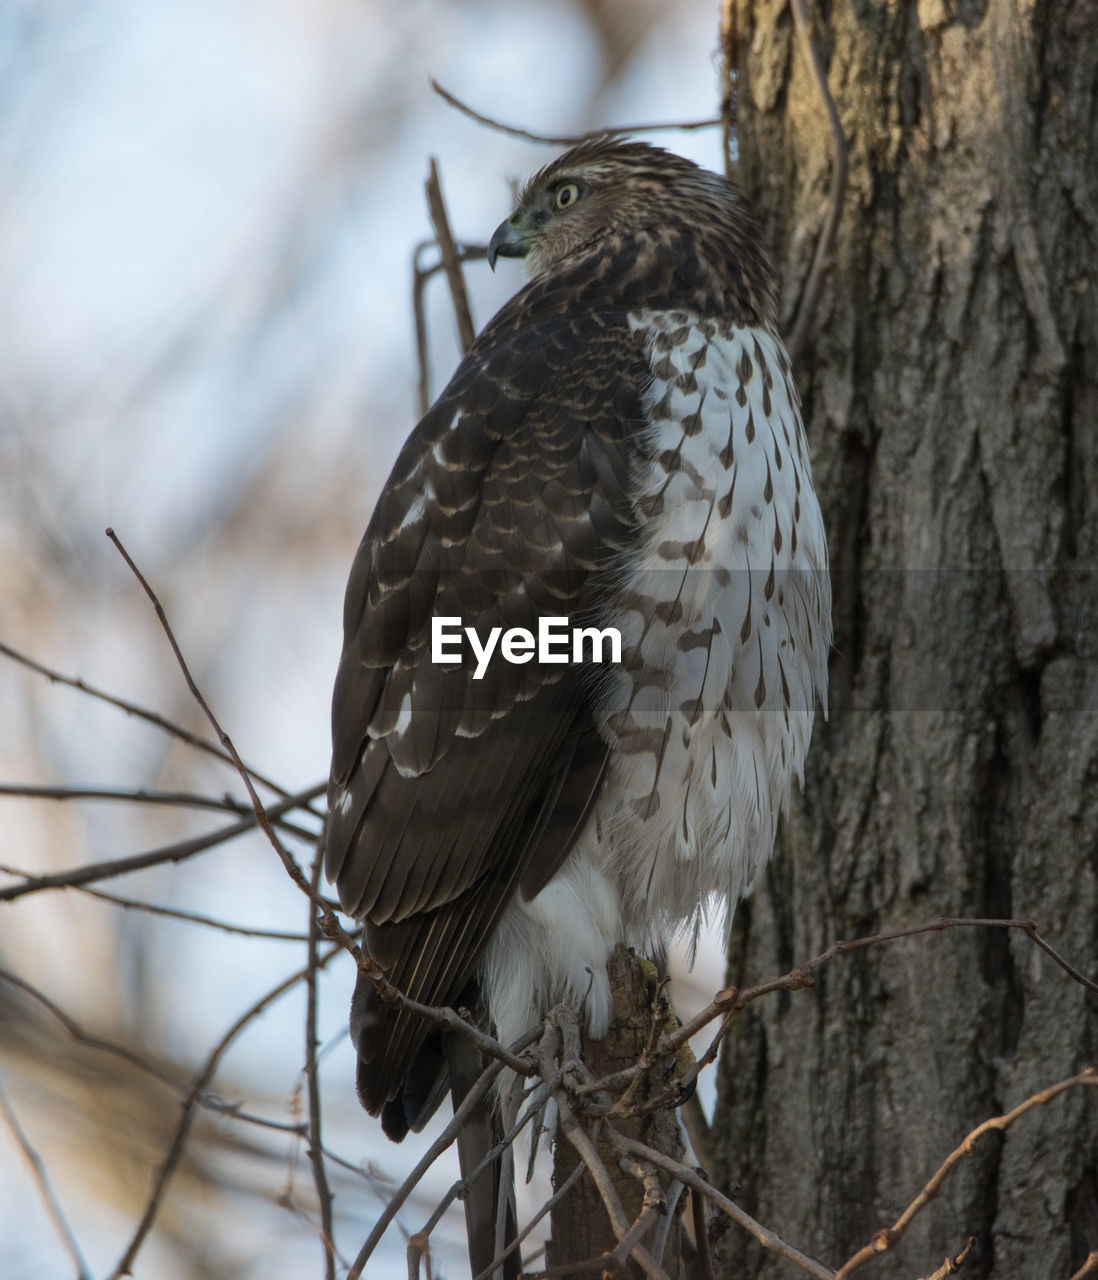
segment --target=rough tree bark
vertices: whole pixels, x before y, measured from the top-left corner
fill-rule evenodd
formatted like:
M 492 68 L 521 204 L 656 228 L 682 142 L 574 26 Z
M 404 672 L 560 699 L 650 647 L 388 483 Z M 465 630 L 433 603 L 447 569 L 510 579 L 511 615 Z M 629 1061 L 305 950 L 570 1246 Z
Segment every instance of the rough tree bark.
M 850 186 L 832 267 L 798 376 L 831 543 L 836 599 L 830 723 L 818 725 L 806 781 L 767 875 L 737 918 L 729 978 L 735 984 L 781 972 L 835 940 L 948 915 L 1032 917 L 1058 949 L 1093 976 L 1098 969 L 1098 390 L 1098 19 L 1091 0 L 857 0 L 813 5 L 817 37 L 850 145 Z M 1098 1002 L 1017 933 L 971 928 L 873 948 L 830 963 L 815 988 L 752 1006 L 726 1044 L 713 1134 L 719 1183 L 790 1242 L 835 1266 L 899 1213 L 953 1147 L 975 1124 L 1098 1059 Z M 964 1276 L 1068 1277 L 1098 1245 L 1098 1096 L 1079 1088 L 1025 1117 L 1005 1138 L 987 1137 L 903 1240 L 865 1273 L 911 1280 L 976 1238 Z M 787 285 L 787 328 L 824 213 L 829 163 L 826 122 L 796 45 L 786 0 L 741 0 L 740 182 L 757 203 Z M 786 1278 L 791 1270 L 729 1225 L 719 1244 L 720 1275 Z

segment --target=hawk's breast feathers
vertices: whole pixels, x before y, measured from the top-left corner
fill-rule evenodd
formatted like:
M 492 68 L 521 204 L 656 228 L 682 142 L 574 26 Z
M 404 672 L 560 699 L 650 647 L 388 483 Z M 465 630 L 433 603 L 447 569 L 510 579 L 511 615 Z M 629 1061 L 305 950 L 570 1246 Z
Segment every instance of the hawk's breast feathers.
M 618 940 L 644 943 L 693 919 L 714 892 L 733 903 L 770 855 L 778 813 L 805 759 L 816 700 L 825 695 L 831 612 L 825 541 L 790 364 L 774 326 L 774 278 L 745 202 L 724 180 L 648 146 L 601 141 L 575 149 L 532 180 L 516 213 L 492 240 L 534 260 L 536 278 L 492 320 L 401 452 L 359 549 L 347 591 L 344 650 L 335 692 L 327 866 L 346 908 L 366 920 L 366 945 L 405 994 L 434 1005 L 469 998 L 474 978 L 501 1039 L 520 1035 L 553 998 L 586 998 L 593 1029 L 607 1024 L 606 956 Z M 493 627 L 536 629 L 542 615 L 621 630 L 624 660 L 616 669 L 494 661 L 478 682 L 469 666 L 431 662 L 431 618 L 448 616 L 485 634 Z M 409 1015 L 381 1009 L 368 988 L 355 998 L 361 1096 L 371 1111 L 386 1106 L 392 1132 L 421 1122 L 429 1088 L 407 1082 L 424 1054 L 425 1027 Z

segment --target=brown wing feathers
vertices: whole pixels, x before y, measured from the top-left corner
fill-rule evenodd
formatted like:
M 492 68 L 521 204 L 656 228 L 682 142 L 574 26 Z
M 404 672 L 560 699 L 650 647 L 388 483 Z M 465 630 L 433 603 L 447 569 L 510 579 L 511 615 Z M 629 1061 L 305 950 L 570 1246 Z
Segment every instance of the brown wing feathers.
M 590 721 L 588 684 L 581 668 L 493 661 L 481 681 L 473 681 L 471 665 L 448 669 L 430 662 L 430 616 L 459 615 L 464 625 L 537 628 L 538 615 L 591 615 L 599 576 L 629 539 L 633 519 L 627 496 L 631 451 L 626 435 L 641 415 L 639 389 L 644 379 L 624 317 L 537 315 L 536 288 L 518 297 L 481 336 L 449 387 L 403 448 L 358 553 L 346 595 L 344 651 L 335 692 L 327 867 L 346 909 L 365 918 L 367 946 L 400 990 L 422 1003 L 453 1003 L 467 988 L 490 934 L 515 892 L 536 893 L 558 869 L 601 784 L 606 752 Z M 399 1091 L 428 1032 L 420 1019 L 384 1007 L 367 991 L 357 994 L 361 1098 L 374 1113 Z

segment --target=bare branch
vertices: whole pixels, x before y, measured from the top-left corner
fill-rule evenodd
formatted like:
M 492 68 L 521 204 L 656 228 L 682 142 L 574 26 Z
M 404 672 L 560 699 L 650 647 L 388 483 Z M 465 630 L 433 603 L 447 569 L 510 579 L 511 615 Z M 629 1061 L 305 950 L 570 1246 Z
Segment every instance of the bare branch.
M 438 1202 L 429 1218 L 422 1228 L 408 1236 L 407 1254 L 410 1272 L 420 1256 L 428 1257 L 430 1236 L 456 1197 L 466 1193 L 486 1169 L 498 1159 L 512 1154 L 515 1139 L 537 1113 L 541 1103 L 530 1106 L 516 1124 L 495 1144 L 486 1152 L 475 1168 L 452 1184 L 446 1193 Z M 532 1228 L 532 1223 L 526 1230 L 504 1248 L 502 1239 L 497 1240 L 497 1246 L 501 1251 L 498 1256 L 483 1272 L 483 1276 L 494 1276 L 496 1270 L 519 1245 Z M 500 1214 L 506 1215 L 506 1197 L 500 1197 Z M 508 1179 L 504 1178 L 501 1185 L 509 1185 Z M 544 1215 L 539 1212 L 535 1222 Z M 554 1084 L 559 1082 L 559 1074 Z
M 125 874 L 168 862 L 179 862 L 211 849 L 261 825 L 257 816 L 253 813 L 206 835 L 191 838 L 143 853 L 117 859 L 84 865 L 64 872 L 41 876 L 28 876 L 20 884 L 0 889 L 0 901 L 13 900 L 27 894 L 53 889 L 76 887 L 95 881 Z M 270 807 L 264 814 L 268 824 L 282 814 L 301 807 L 326 790 L 326 784 L 317 784 Z
M 618 1242 L 627 1241 L 631 1229 L 616 1190 L 594 1144 L 584 1130 L 563 1093 L 558 1093 L 557 1100 L 559 1123 L 562 1131 L 575 1148 L 597 1187 Z M 666 1274 L 651 1255 L 637 1243 L 633 1243 L 629 1254 L 653 1280 L 668 1280 Z M 603 1135 L 609 1137 L 609 1125 Z
M 429 212 L 450 290 L 462 353 L 467 353 L 475 340 L 475 331 L 460 258 L 451 230 L 439 178 L 436 158 L 431 156 L 429 171 L 425 189 Z
M 130 788 L 95 786 L 69 786 L 23 783 L 0 783 L 0 796 L 61 801 L 78 800 L 97 800 L 130 804 L 191 808 L 225 811 L 241 814 L 252 814 L 252 806 L 229 794 L 214 796 L 198 793 L 154 790 L 142 787 Z M 277 821 L 281 830 L 310 842 L 316 839 L 317 833 L 284 821 Z
M 248 927 L 217 919 L 198 913 L 147 902 L 81 886 L 74 886 L 77 892 L 98 900 L 127 909 L 140 911 L 152 915 L 174 919 L 210 928 L 233 935 L 299 943 L 308 940 L 308 934 Z M 0 870 L 14 872 L 12 868 L 0 865 Z
M 0 979 L 22 991 L 40 1005 L 57 1021 L 76 1044 L 118 1057 L 184 1097 L 189 1090 L 186 1082 L 172 1075 L 162 1065 L 126 1046 L 107 1041 L 88 1032 L 36 987 L 11 972 L 0 969 Z M 255 1127 L 304 1137 L 308 1136 L 307 1124 L 287 1122 L 249 1113 L 238 1103 L 225 1101 L 207 1092 L 197 1101 L 202 1108 Z M 325 1157 L 348 1171 L 376 1183 L 377 1175 L 325 1148 Z
M 710 1200 L 735 1221 L 747 1230 L 768 1250 L 796 1264 L 819 1280 L 837 1280 L 833 1271 L 787 1244 L 713 1187 L 695 1171 L 684 1164 L 635 1140 L 627 1138 L 607 1126 L 606 1136 L 612 1147 L 625 1153 L 631 1153 L 667 1171 L 694 1191 Z
M 397 1212 L 422 1178 L 442 1153 L 452 1145 L 467 1117 L 492 1086 L 503 1065 L 495 1060 L 487 1068 L 456 1110 L 450 1123 L 428 1150 L 394 1194 L 371 1231 L 350 1269 L 347 1280 L 357 1280 Z
M 78 677 L 67 676 L 0 642 L 0 654 L 44 676 L 53 683 L 68 686 L 97 700 L 102 701 L 152 725 L 195 748 L 231 764 L 231 757 L 217 744 L 174 723 L 159 714 L 97 688 Z M 289 795 L 280 785 L 254 770 L 250 770 L 251 778 L 282 797 Z
M 824 275 L 827 269 L 841 215 L 847 180 L 847 146 L 845 136 L 812 33 L 811 24 L 805 0 L 790 0 L 799 46 L 817 87 L 830 128 L 832 153 L 832 170 L 827 212 L 820 234 L 812 265 L 803 292 L 788 346 L 791 363 L 796 364 L 802 352 L 814 315 Z
M 196 1110 L 224 1054 L 239 1034 L 268 1008 L 307 976 L 307 966 L 291 975 L 264 995 L 238 1018 L 216 1044 L 192 1082 L 183 1101 L 180 1118 L 168 1151 L 154 1178 L 153 1186 L 140 1222 L 122 1257 L 109 1279 L 118 1280 L 131 1274 L 134 1262 L 157 1217 L 165 1192 L 182 1156 Z M 322 969 L 341 949 L 334 945 L 317 963 Z
M 50 1183 L 44 1163 L 22 1128 L 4 1092 L 0 1089 L 0 1111 L 8 1128 L 31 1168 L 43 1202 L 61 1240 L 75 1267 L 78 1280 L 92 1280 L 92 1275 Z
M 1020 921 L 1018 922 L 1009 922 L 1011 926 L 1017 928 L 1022 932 L 1043 951 L 1053 959 L 1055 963 L 1077 982 L 1093 993 L 1098 994 L 1098 983 L 1084 975 L 1059 954 L 1055 949 L 1036 932 L 1036 921 Z M 964 924 L 968 922 L 958 920 L 951 923 L 955 924 Z
M 128 1048 L 103 1039 L 88 1032 L 34 985 L 7 969 L 0 968 L 0 980 L 22 991 L 45 1009 L 54 1019 L 60 1023 L 75 1043 L 113 1055 L 137 1067 L 177 1091 L 182 1091 L 183 1086 L 180 1080 L 174 1077 L 158 1064 Z
M 975 1238 L 970 1236 L 962 1250 L 957 1254 L 946 1258 L 938 1268 L 923 1280 L 940 1280 L 959 1271 L 965 1260 L 968 1256 L 975 1243 Z
M 308 960 L 306 976 L 305 1069 L 308 1103 L 308 1131 L 309 1153 L 321 1217 L 320 1230 L 323 1247 L 326 1280 L 335 1280 L 336 1253 L 334 1244 L 332 1199 L 325 1168 L 321 1126 L 321 1105 L 317 1070 L 318 1060 L 317 1013 L 318 977 L 318 947 L 321 934 L 311 902 L 308 920 Z M 314 894 L 318 892 L 323 862 L 324 842 L 323 837 L 317 844 L 312 871 L 311 884 Z
M 511 1243 L 506 1250 L 498 1255 L 474 1280 L 489 1280 L 514 1249 L 518 1248 L 539 1223 L 564 1199 L 584 1173 L 583 1163 L 578 1163 L 570 1175 L 564 1181 L 549 1200 L 542 1204 L 533 1217 Z M 598 1127 L 602 1122 L 597 1120 L 592 1133 L 593 1138 L 597 1137 Z
M 222 747 L 234 764 L 252 803 L 256 820 L 296 886 L 313 902 L 320 914 L 320 926 L 326 937 L 337 942 L 354 957 L 360 966 L 367 965 L 380 974 L 378 966 L 366 958 L 349 934 L 343 929 L 328 902 L 312 886 L 276 834 L 267 811 L 260 800 L 250 775 L 231 740 L 218 721 L 194 681 L 159 599 L 114 531 L 109 527 L 106 532 L 138 581 L 152 605 L 176 659 L 189 691 L 213 728 Z
M 333 1239 L 329 1236 L 325 1236 L 322 1227 L 313 1220 L 311 1216 L 297 1205 L 289 1194 L 279 1197 L 277 1202 L 280 1208 L 284 1209 L 311 1231 L 320 1239 L 327 1255 L 339 1258 L 339 1262 L 342 1267 L 346 1267 L 346 1261 L 338 1253 Z
M 871 1242 L 855 1253 L 836 1273 L 835 1280 L 845 1280 L 868 1261 L 893 1247 L 901 1238 L 917 1214 L 937 1196 L 946 1177 L 961 1161 L 971 1156 L 979 1139 L 990 1131 L 1006 1132 L 1023 1115 L 1030 1110 L 1048 1103 L 1065 1091 L 1074 1087 L 1098 1086 L 1098 1072 L 1091 1066 L 1078 1074 L 1061 1081 L 1031 1096 L 1007 1113 L 988 1119 L 971 1131 L 947 1158 L 893 1225 L 878 1232 Z
M 420 419 L 426 414 L 430 405 L 430 357 L 425 310 L 425 288 L 430 275 L 441 268 L 441 261 L 428 271 L 422 268 L 420 262 L 422 252 L 436 245 L 433 240 L 419 243 L 413 252 L 413 310 L 416 338 L 417 362 L 418 377 L 417 382 L 417 414 Z
M 328 903 L 305 877 L 278 838 L 237 751 L 195 684 L 159 599 L 111 528 L 106 531 L 138 580 L 152 604 L 191 693 L 209 721 L 223 747 L 233 761 L 251 799 L 257 820 L 297 887 L 307 895 L 320 912 L 317 928 L 353 955 L 361 972 L 370 976 L 385 1000 L 417 1012 L 430 1020 L 465 1034 L 498 1061 L 491 1065 L 498 1071 L 504 1062 L 523 1074 L 530 1066 L 463 1019 L 452 1008 L 435 1009 L 409 1000 L 387 981 L 381 969 L 343 929 Z M 115 1273 L 117 1277 L 128 1273 L 134 1256 L 154 1220 L 164 1188 L 181 1156 L 197 1093 L 215 1069 L 218 1058 L 234 1035 L 261 1010 L 258 1006 L 242 1019 L 215 1050 L 184 1104 L 184 1113 L 174 1143 L 158 1175 L 149 1206 L 130 1247 Z M 375 1244 L 373 1233 L 349 1274 L 349 1280 L 354 1280 Z M 493 1072 L 486 1071 L 481 1080 L 489 1087 Z M 281 989 L 268 997 L 263 1006 L 281 993 Z M 474 1090 L 465 1101 L 474 1097 Z
M 537 143 L 566 147 L 576 145 L 592 137 L 664 131 L 690 131 L 713 127 L 721 123 L 719 118 L 682 122 L 660 122 L 602 128 L 577 135 L 546 135 L 515 126 L 505 124 L 473 109 L 439 84 L 435 79 L 431 78 L 429 82 L 432 90 L 452 107 L 475 122 L 501 133 Z
M 672 1178 L 668 1187 L 665 1206 L 652 1244 L 654 1256 L 662 1263 L 673 1225 L 678 1214 L 678 1206 L 686 1189 L 681 1182 Z M 657 1177 L 654 1171 L 649 1171 L 653 1177 Z
M 513 1144 L 522 1131 L 541 1112 L 547 1097 L 561 1085 L 561 1075 L 557 1071 L 548 1081 L 542 1082 L 533 1090 L 533 1097 L 515 1123 L 484 1155 L 478 1164 L 463 1178 L 456 1181 L 438 1203 L 428 1220 L 416 1235 L 427 1240 L 454 1199 L 475 1184 L 485 1170 L 501 1156 L 513 1150 Z M 499 1240 L 500 1253 L 482 1275 L 489 1276 L 515 1250 L 560 1197 L 555 1195 L 552 1202 L 543 1206 L 530 1224 L 503 1249 L 503 1240 Z M 540 1028 L 524 1039 L 529 1041 L 542 1032 Z M 501 1213 L 505 1207 L 505 1197 L 500 1197 Z
M 644 1110 L 651 1110 L 677 1100 L 704 1067 L 715 1060 L 720 1041 L 734 1019 L 747 1005 L 764 996 L 780 991 L 794 991 L 813 985 L 815 971 L 830 960 L 874 945 L 957 928 L 994 928 L 1015 929 L 1023 933 L 1055 961 L 1057 965 L 1088 990 L 1098 993 L 1098 984 L 1075 968 L 1038 934 L 1036 921 L 1030 920 L 965 918 L 940 918 L 926 924 L 833 943 L 825 951 L 778 977 L 745 989 L 729 988 L 717 994 L 711 1003 L 672 1034 L 661 1037 L 656 1056 L 669 1056 L 716 1018 L 723 1017 L 721 1029 L 709 1048 L 676 1083 L 674 1091 L 666 1091 L 646 1104 Z M 578 1088 L 579 1093 L 593 1093 L 600 1090 L 614 1091 L 624 1087 L 642 1070 L 638 1063 Z
M 834 1272 L 789 1245 L 754 1219 L 731 1200 L 720 1193 L 699 1173 L 675 1158 L 625 1135 L 607 1122 L 603 1131 L 603 1138 L 620 1161 L 634 1156 L 671 1174 L 682 1185 L 711 1200 L 730 1217 L 750 1232 L 763 1246 L 797 1264 L 821 1280 L 831 1280 Z M 569 1062 L 575 1078 L 570 1082 L 571 1093 L 579 1097 L 598 1089 L 601 1082 L 594 1080 L 590 1071 L 582 1061 Z
M 629 1241 L 627 1256 L 631 1257 L 645 1273 L 657 1280 L 667 1276 L 656 1260 L 639 1242 L 639 1236 L 635 1237 L 617 1190 L 592 1138 L 587 1133 L 572 1107 L 571 1098 L 575 1080 L 591 1077 L 581 1058 L 578 1014 L 566 1007 L 559 1007 L 550 1014 L 546 1024 L 547 1032 L 555 1026 L 557 1035 L 546 1034 L 538 1047 L 539 1069 L 544 1079 L 552 1072 L 557 1045 L 567 1088 L 558 1089 L 555 1094 L 559 1127 L 590 1174 L 606 1212 L 611 1228 L 619 1246 Z M 652 1224 L 645 1205 L 640 1216 L 645 1219 L 645 1231 Z M 618 1261 L 615 1250 L 603 1259 L 616 1265 Z M 608 1124 L 602 1127 L 603 1137 L 612 1136 Z
M 1088 1255 L 1083 1264 L 1072 1276 L 1069 1280 L 1084 1280 L 1085 1277 L 1098 1276 L 1098 1250 L 1093 1250 Z
M 437 1008 L 420 1004 L 407 998 L 388 981 L 379 965 L 363 951 L 343 928 L 328 903 L 311 884 L 278 838 L 233 743 L 216 718 L 195 683 L 159 599 L 113 530 L 108 528 L 107 535 L 115 545 L 144 590 L 155 610 L 190 692 L 208 719 L 224 749 L 232 759 L 252 801 L 256 819 L 296 885 L 312 902 L 319 912 L 318 929 L 353 956 L 360 971 L 373 981 L 383 999 L 414 1012 L 432 1022 L 458 1032 L 470 1039 L 488 1056 L 522 1074 L 527 1074 L 531 1068 L 529 1063 L 518 1057 L 449 1008 Z M 144 1226 L 146 1232 L 155 1213 L 155 1203 L 181 1152 L 187 1125 L 181 1125 L 177 1142 L 167 1160 Z M 359 1273 L 353 1267 L 349 1280 Z M 191 1114 L 185 1103 L 184 1116 Z M 141 1241 L 135 1238 L 134 1252 Z M 215 1059 L 210 1066 L 211 1072 L 216 1065 Z
M 413 254 L 413 309 L 416 337 L 418 378 L 417 383 L 417 415 L 422 418 L 430 406 L 430 366 L 425 304 L 426 283 L 445 268 L 442 258 L 428 267 L 421 266 L 421 257 L 426 250 L 439 247 L 437 241 L 431 240 L 419 243 Z M 457 242 L 455 246 L 459 263 L 482 260 L 487 259 L 487 248 L 482 245 L 467 245 Z

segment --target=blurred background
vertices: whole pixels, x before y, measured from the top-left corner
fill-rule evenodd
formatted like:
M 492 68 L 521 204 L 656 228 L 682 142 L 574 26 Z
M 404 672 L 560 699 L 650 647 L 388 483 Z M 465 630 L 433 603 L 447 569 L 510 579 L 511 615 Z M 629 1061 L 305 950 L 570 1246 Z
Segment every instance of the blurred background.
M 431 235 L 422 188 L 434 154 L 457 238 L 482 243 L 510 209 L 509 189 L 555 151 L 477 127 L 430 92 L 429 75 L 485 113 L 553 135 L 639 121 L 704 119 L 717 113 L 717 0 L 535 0 L 464 3 L 442 0 L 8 0 L 0 9 L 0 643 L 205 734 L 154 614 L 103 530 L 112 525 L 158 593 L 198 683 L 245 760 L 291 792 L 322 781 L 327 773 L 329 696 L 339 653 L 345 576 L 379 488 L 416 415 L 411 281 L 413 248 Z M 169 1084 L 117 1056 L 79 1044 L 36 998 L 0 981 L 0 1257 L 9 1280 L 74 1275 L 13 1127 L 39 1155 L 93 1277 L 110 1276 L 132 1235 L 179 1116 L 180 1091 L 239 1014 L 305 962 L 301 941 L 247 936 L 134 910 L 68 888 L 0 903 L 0 965 L 43 993 L 85 1030 L 158 1064 Z M 213 1082 L 217 1095 L 268 1125 L 202 1111 L 135 1276 L 299 1278 L 323 1273 L 306 1145 L 286 1129 L 304 1119 L 304 994 L 299 986 L 234 1041 Z M 234 772 L 169 735 L 0 655 L 0 783 L 242 796 Z M 181 805 L 0 796 L 3 866 L 36 875 L 152 849 L 225 824 L 228 816 Z M 322 976 L 319 1024 L 326 1145 L 349 1165 L 331 1164 L 339 1252 L 351 1260 L 385 1199 L 432 1137 L 394 1149 L 356 1105 L 345 1019 L 353 973 L 342 957 Z M 189 860 L 98 884 L 98 889 L 255 929 L 302 935 L 308 910 L 264 840 L 251 835 Z M 433 396 L 459 356 L 442 277 L 427 290 Z M 522 283 L 518 264 L 467 272 L 477 327 Z M 720 945 L 706 939 L 693 981 L 675 991 L 681 1013 L 704 1002 L 724 977 Z M 406 1231 L 418 1230 L 455 1174 L 456 1160 L 437 1170 L 399 1216 Z M 434 1275 L 463 1276 L 461 1214 L 435 1232 Z M 662 134 L 663 144 L 720 169 L 719 131 Z M 402 1236 L 394 1229 L 368 1275 L 405 1275 Z M 315 823 L 303 818 L 295 852 L 307 864 Z M 544 1182 L 527 1191 L 527 1209 L 545 1199 Z

